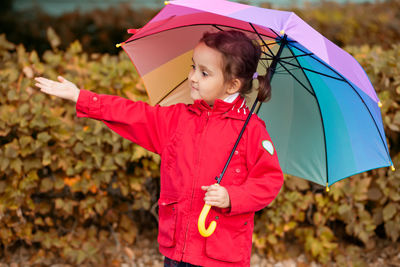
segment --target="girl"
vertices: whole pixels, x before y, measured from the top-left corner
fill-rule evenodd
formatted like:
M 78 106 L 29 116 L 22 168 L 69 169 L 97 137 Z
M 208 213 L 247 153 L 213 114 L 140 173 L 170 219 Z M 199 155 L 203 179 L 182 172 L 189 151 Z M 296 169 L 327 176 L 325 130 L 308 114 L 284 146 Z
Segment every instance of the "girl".
M 268 205 L 277 195 L 283 183 L 283 175 L 264 122 L 253 114 L 230 163 L 221 185 L 214 184 L 216 175 L 221 172 L 249 112 L 243 96 L 251 91 L 253 79 L 259 79 L 258 98 L 262 102 L 270 97 L 269 77 L 257 77 L 256 69 L 262 52 L 258 44 L 239 31 L 223 31 L 215 33 L 205 33 L 193 52 L 193 64 L 188 76 L 190 95 L 194 102 L 190 105 L 180 104 L 167 107 L 151 106 L 142 102 L 134 102 L 117 96 L 103 95 L 79 89 L 72 83 L 59 76 L 57 82 L 39 77 L 36 84 L 43 92 L 74 101 L 78 117 L 87 117 L 103 121 L 115 132 L 149 150 L 161 155 L 161 191 L 159 201 L 159 230 L 158 239 L 160 252 L 165 256 L 165 266 L 250 266 L 254 213 Z M 207 217 L 206 226 L 213 220 L 217 220 L 217 228 L 211 236 L 205 238 L 200 235 L 197 226 L 197 220 L 205 202 L 213 207 Z

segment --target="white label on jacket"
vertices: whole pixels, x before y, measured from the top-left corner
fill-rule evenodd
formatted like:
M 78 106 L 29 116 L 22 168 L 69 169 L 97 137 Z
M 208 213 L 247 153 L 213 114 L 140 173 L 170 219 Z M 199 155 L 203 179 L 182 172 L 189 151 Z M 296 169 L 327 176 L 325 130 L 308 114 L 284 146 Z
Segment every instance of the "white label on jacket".
M 269 152 L 272 156 L 274 152 L 274 148 L 271 142 L 267 140 L 266 140 L 262 142 L 262 146 L 268 151 L 266 152 Z

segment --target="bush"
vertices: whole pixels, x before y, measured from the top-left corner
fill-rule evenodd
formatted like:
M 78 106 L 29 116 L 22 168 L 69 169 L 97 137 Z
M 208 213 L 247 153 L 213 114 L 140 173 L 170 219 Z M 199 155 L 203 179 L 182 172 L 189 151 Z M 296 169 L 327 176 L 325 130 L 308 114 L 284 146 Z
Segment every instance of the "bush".
M 27 52 L 23 45 L 15 45 L 7 41 L 4 34 L 0 36 L 0 151 L 0 235 L 1 245 L 0 256 L 5 263 L 15 248 L 22 245 L 34 247 L 38 250 L 29 261 L 33 264 L 39 264 L 45 259 L 51 262 L 61 261 L 65 263 L 109 266 L 116 256 L 117 244 L 133 245 L 138 232 L 146 228 L 157 228 L 154 209 L 158 195 L 159 157 L 111 132 L 102 123 L 91 120 L 76 118 L 73 104 L 41 93 L 32 88 L 34 76 L 44 76 L 54 79 L 60 74 L 82 87 L 92 89 L 98 92 L 123 96 L 135 100 L 146 100 L 143 87 L 126 54 L 122 52 L 117 55 L 83 53 L 80 42 L 73 42 L 66 51 L 58 50 L 60 44 L 56 35 L 49 28 L 48 35 L 52 49 L 44 52 L 41 60 L 36 51 Z M 397 243 L 400 233 L 400 174 L 383 168 L 354 176 L 335 184 L 329 193 L 309 182 L 293 177 L 287 177 L 282 191 L 274 202 L 266 209 L 257 214 L 255 224 L 254 245 L 257 250 L 278 258 L 287 256 L 291 244 L 301 244 L 310 257 L 324 263 L 334 258 L 336 262 L 348 265 L 346 255 L 352 254 L 349 249 L 340 245 L 343 240 L 350 237 L 355 244 L 373 248 L 376 238 L 385 238 Z M 383 104 L 382 114 L 394 165 L 400 167 L 399 141 L 400 123 L 399 98 L 400 90 L 399 69 L 400 45 L 394 45 L 389 49 L 366 46 L 345 48 L 359 60 L 376 87 Z
M 43 258 L 60 259 L 71 264 L 95 264 L 108 265 L 115 256 L 110 244 L 111 240 L 116 239 L 118 244 L 133 244 L 138 231 L 146 227 L 151 229 L 156 227 L 156 221 L 149 212 L 158 195 L 159 157 L 109 131 L 105 125 L 95 121 L 76 118 L 74 104 L 48 96 L 32 88 L 34 76 L 44 76 L 55 79 L 58 73 L 86 88 L 95 88 L 97 92 L 119 95 L 135 99 L 145 99 L 145 95 L 127 55 L 121 52 L 118 56 L 102 55 L 89 55 L 83 52 L 79 42 L 73 42 L 65 52 L 57 50 L 57 38 L 49 32 L 54 50 L 44 52 L 42 62 L 35 51 L 27 52 L 22 45 L 16 46 L 6 40 L 3 34 L 0 38 L 0 87 L 0 224 L 1 256 L 7 259 L 14 247 L 22 244 L 33 245 L 42 251 L 31 259 L 31 263 L 40 262 Z

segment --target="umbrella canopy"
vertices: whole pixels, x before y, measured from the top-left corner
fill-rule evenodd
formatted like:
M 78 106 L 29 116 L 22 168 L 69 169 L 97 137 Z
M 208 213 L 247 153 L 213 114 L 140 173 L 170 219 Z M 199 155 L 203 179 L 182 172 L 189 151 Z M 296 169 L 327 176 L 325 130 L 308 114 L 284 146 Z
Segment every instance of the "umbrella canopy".
M 386 141 L 380 109 L 380 102 L 365 72 L 353 57 L 327 39 L 292 12 L 280 11 L 260 8 L 222 0 L 176 0 L 169 3 L 148 23 L 141 29 L 128 31 L 134 35 L 122 44 L 142 78 L 152 104 L 170 105 L 178 102 L 191 103 L 187 81 L 187 77 L 192 61 L 192 52 L 204 32 L 234 29 L 243 31 L 253 38 L 257 38 L 262 46 L 263 54 L 259 69 L 262 74 L 264 68 L 273 66 L 274 74 L 271 81 L 272 97 L 268 103 L 262 103 L 257 110 L 258 115 L 264 120 L 277 152 L 282 169 L 286 173 L 306 179 L 322 185 L 330 185 L 346 177 L 369 170 L 392 165 Z

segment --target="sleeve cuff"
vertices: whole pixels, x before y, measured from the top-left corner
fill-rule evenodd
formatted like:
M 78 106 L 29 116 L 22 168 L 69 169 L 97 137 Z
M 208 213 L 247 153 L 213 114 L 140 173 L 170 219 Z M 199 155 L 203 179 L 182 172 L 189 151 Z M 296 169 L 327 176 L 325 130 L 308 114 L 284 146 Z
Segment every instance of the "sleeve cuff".
M 81 89 L 79 95 L 76 105 L 76 112 L 78 117 L 88 117 L 101 120 L 100 119 L 102 118 L 101 113 L 101 99 L 100 95 L 83 89 Z
M 228 192 L 230 200 L 230 204 L 231 204 L 230 208 L 225 211 L 224 213 L 228 215 L 234 215 L 242 213 L 241 209 L 242 210 L 240 202 L 241 202 L 241 198 L 242 194 L 238 188 L 234 186 L 227 186 L 226 188 Z

